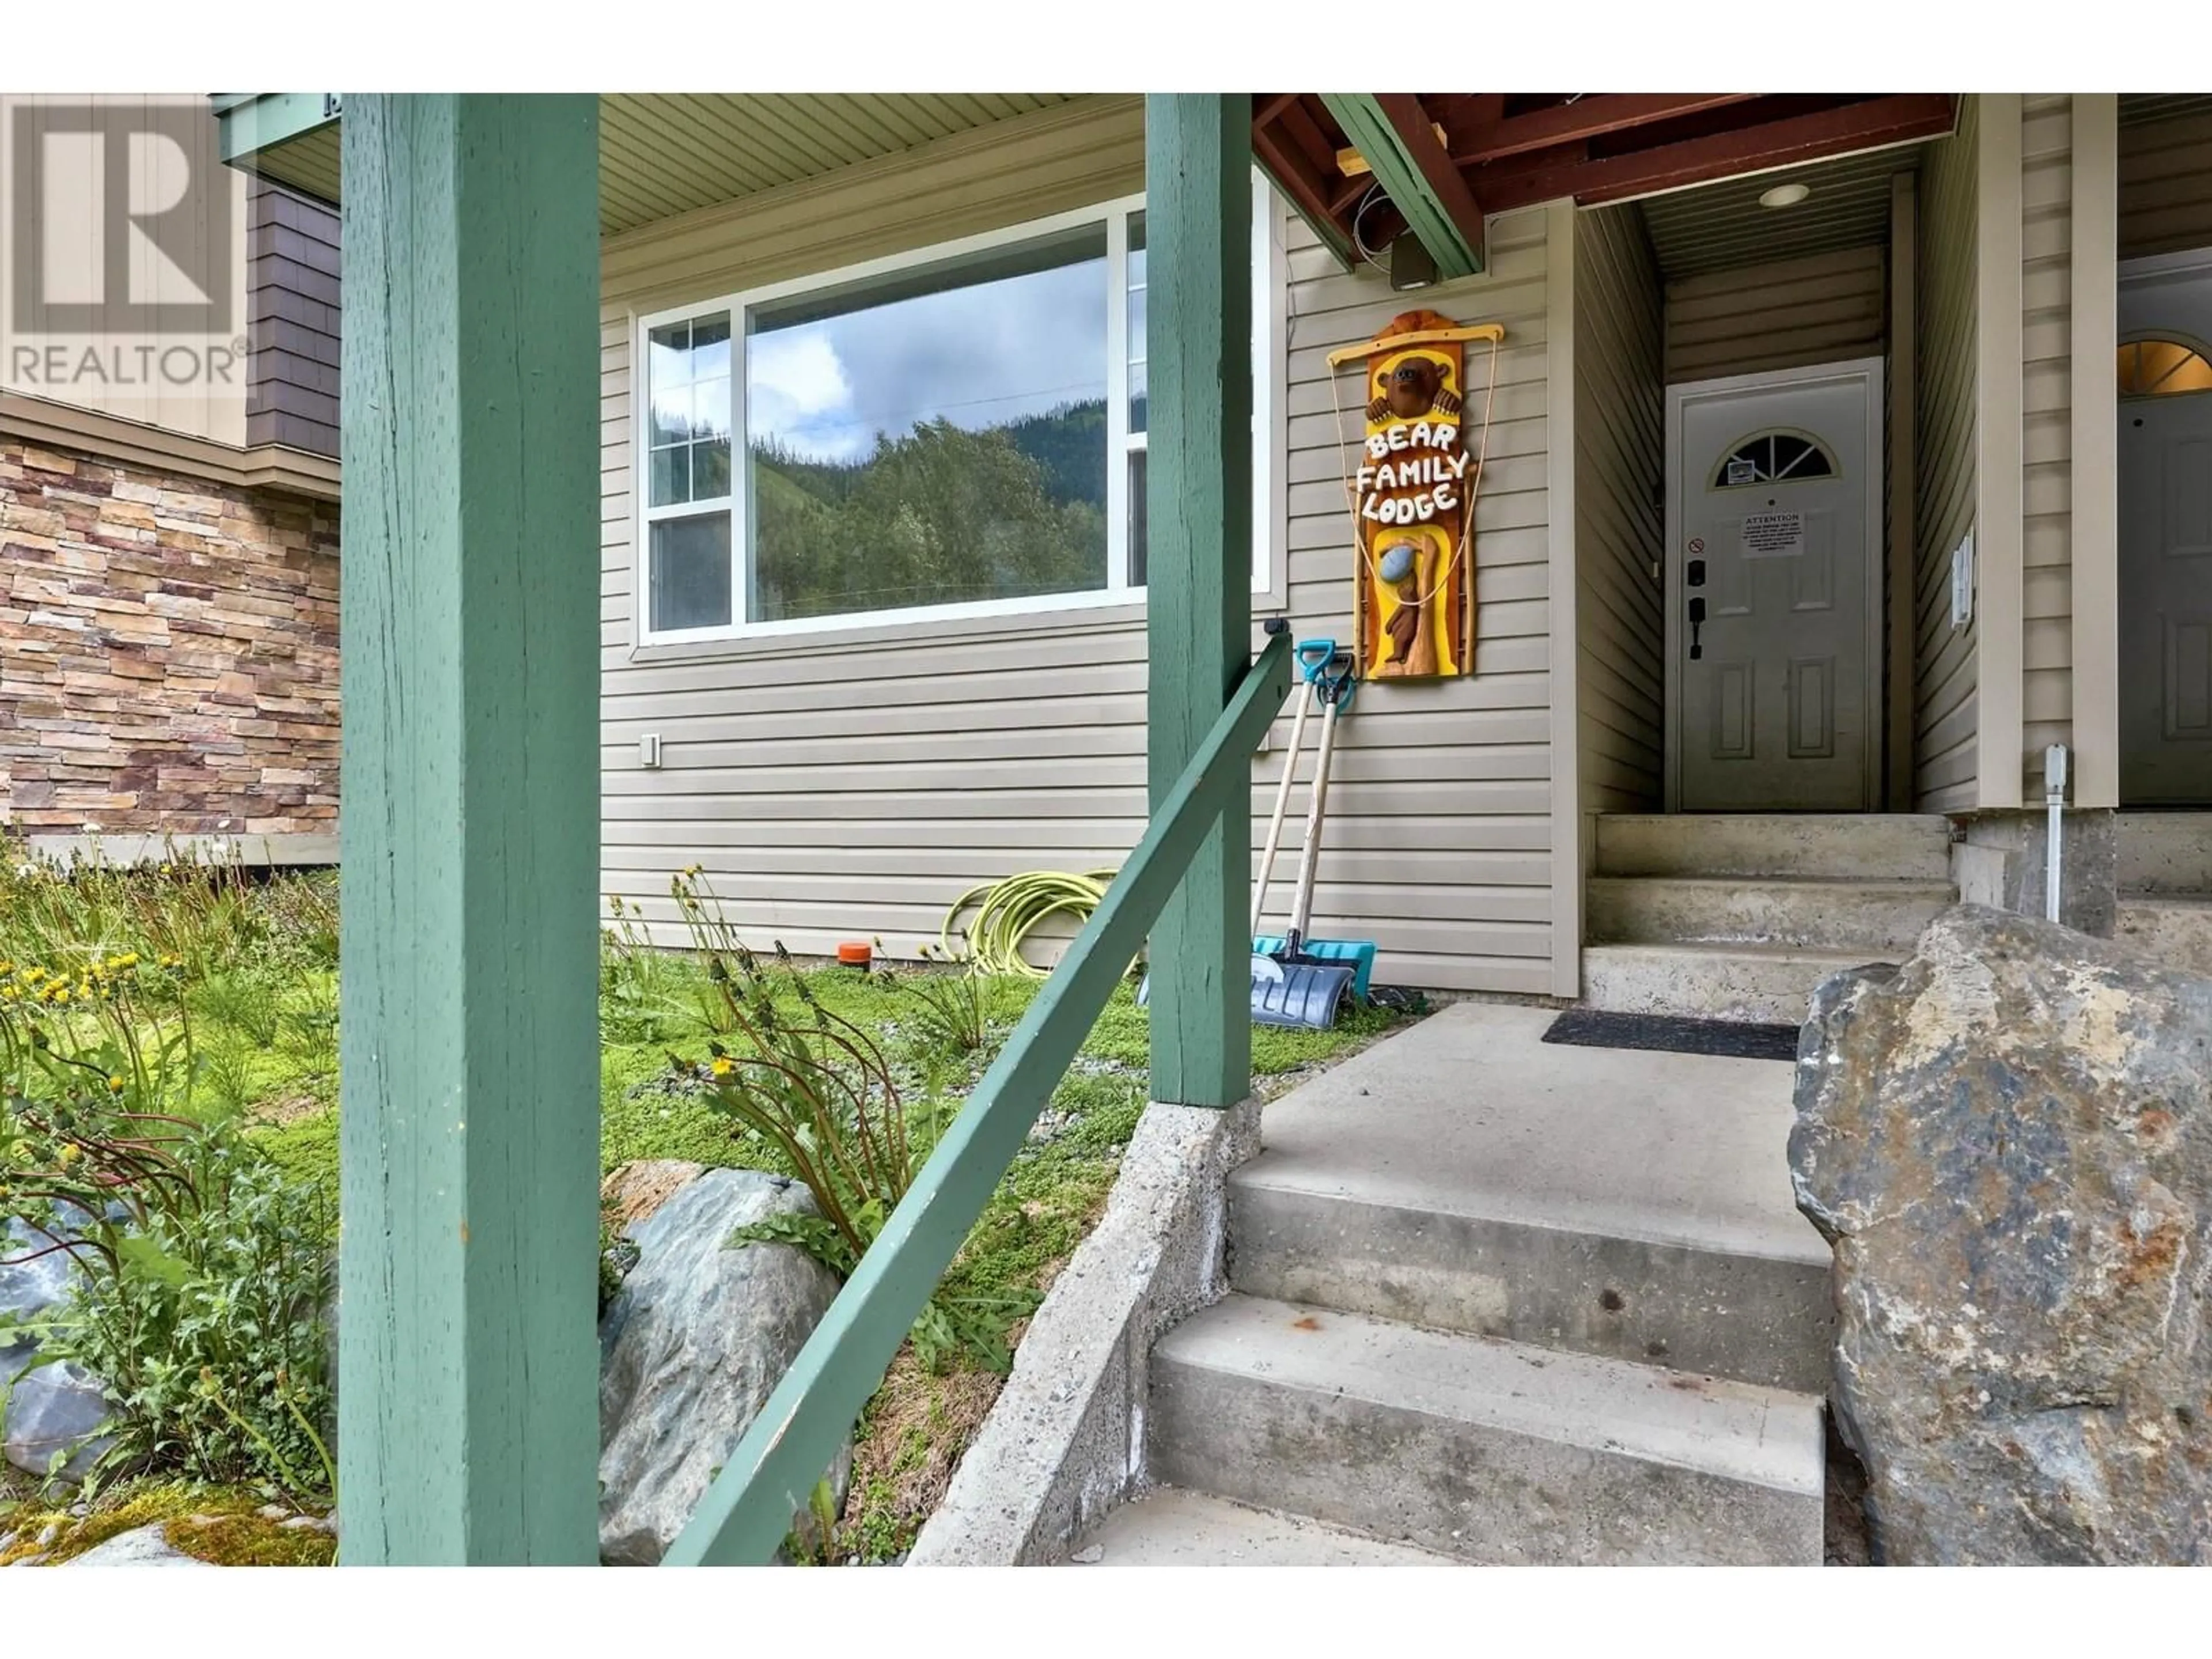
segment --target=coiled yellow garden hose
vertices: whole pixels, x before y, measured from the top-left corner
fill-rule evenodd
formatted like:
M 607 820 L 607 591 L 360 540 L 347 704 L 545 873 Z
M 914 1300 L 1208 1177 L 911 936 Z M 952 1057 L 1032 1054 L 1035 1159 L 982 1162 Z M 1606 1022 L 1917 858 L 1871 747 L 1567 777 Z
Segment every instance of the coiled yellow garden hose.
M 1029 963 L 1020 952 L 1023 944 L 1041 922 L 1055 915 L 1068 915 L 1079 927 L 1097 907 L 1116 871 L 1103 870 L 1083 873 L 1044 871 L 1024 872 L 972 887 L 953 902 L 940 928 L 939 948 L 949 959 L 967 958 L 986 972 L 1044 979 L 1050 970 Z M 966 951 L 955 948 L 954 933 L 964 934 Z M 961 927 L 961 917 L 973 908 L 974 920 Z

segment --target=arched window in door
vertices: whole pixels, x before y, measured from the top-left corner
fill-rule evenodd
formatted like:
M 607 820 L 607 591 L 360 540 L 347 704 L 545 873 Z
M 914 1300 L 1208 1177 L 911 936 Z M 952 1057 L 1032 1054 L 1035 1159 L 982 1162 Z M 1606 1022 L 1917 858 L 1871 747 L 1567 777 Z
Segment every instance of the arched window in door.
M 2212 391 L 2212 364 L 2202 349 L 2180 340 L 2154 337 L 2128 341 L 2118 347 L 2117 365 L 2118 395 L 2124 399 Z
M 1831 451 L 1807 434 L 1786 429 L 1776 429 L 1756 434 L 1740 441 L 1723 457 L 1711 479 L 1710 489 L 1754 487 L 1838 476 L 1839 469 Z

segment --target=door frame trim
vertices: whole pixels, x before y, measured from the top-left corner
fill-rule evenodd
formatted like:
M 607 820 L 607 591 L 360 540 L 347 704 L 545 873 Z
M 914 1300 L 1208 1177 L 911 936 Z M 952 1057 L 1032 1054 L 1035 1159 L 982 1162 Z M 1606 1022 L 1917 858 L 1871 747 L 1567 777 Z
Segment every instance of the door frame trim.
M 1670 813 L 1681 811 L 1683 627 L 1681 608 L 1683 549 L 1682 428 L 1685 406 L 1689 401 L 1738 392 L 1856 382 L 1866 387 L 1866 580 L 1865 592 L 1867 720 L 1863 753 L 1865 812 L 1881 811 L 1882 756 L 1887 696 L 1884 622 L 1885 561 L 1881 550 L 1887 525 L 1884 501 L 1887 457 L 1883 439 L 1885 359 L 1877 356 L 1822 364 L 1677 383 L 1667 387 L 1665 448 L 1666 544 L 1662 600 L 1665 620 L 1663 810 Z

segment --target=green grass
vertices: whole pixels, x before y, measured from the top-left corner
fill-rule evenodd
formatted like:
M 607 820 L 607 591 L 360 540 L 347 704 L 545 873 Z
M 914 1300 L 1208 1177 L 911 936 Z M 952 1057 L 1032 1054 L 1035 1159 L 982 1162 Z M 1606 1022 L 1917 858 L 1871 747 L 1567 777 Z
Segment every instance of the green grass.
M 335 890 L 328 876 L 252 884 L 187 866 L 168 878 L 101 875 L 73 882 L 0 873 L 0 961 L 67 960 L 121 951 L 178 952 L 196 1060 L 173 1103 L 197 1116 L 245 1119 L 252 1139 L 293 1180 L 337 1194 L 338 1164 Z M 1039 1295 L 1097 1221 L 1148 1098 L 1149 1019 L 1127 982 L 1117 988 L 945 1278 L 945 1297 L 996 1304 Z M 602 969 L 601 1170 L 642 1159 L 678 1159 L 710 1166 L 781 1168 L 774 1150 L 710 1108 L 686 1069 L 709 1058 L 717 996 L 697 958 L 686 953 L 611 947 Z M 998 1379 L 964 1354 L 933 1374 L 908 1350 L 862 1419 L 855 1478 L 832 1556 L 886 1559 L 908 1546 L 996 1394 Z M 1006 980 L 994 986 L 990 1036 L 981 1051 L 962 1051 L 930 1018 L 908 969 L 869 974 L 821 968 L 770 976 L 779 1008 L 799 1016 L 806 1000 L 868 1032 L 881 1048 L 908 1104 L 947 1114 L 964 1097 L 1040 988 L 1036 981 Z M 1396 1017 L 1362 1009 L 1327 1031 L 1254 1029 L 1254 1073 L 1265 1079 L 1326 1062 L 1370 1041 Z

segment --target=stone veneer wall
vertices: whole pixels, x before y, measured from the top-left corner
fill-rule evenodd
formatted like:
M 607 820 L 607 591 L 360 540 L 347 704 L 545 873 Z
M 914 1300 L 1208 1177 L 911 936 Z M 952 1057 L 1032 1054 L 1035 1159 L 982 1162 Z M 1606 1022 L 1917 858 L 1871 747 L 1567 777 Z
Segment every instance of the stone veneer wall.
M 0 434 L 0 823 L 19 833 L 330 834 L 336 829 L 339 750 L 337 504 L 222 486 L 36 447 Z

